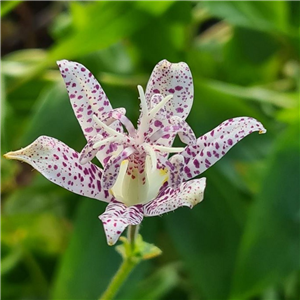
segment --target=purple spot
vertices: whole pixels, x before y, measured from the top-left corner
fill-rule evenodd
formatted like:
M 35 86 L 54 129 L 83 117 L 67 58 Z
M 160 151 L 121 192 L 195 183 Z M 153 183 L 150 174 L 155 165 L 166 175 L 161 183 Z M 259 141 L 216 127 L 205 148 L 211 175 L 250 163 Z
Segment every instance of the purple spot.
M 93 131 L 93 127 L 91 127 L 83 129 L 85 130 L 85 132 L 89 133 Z
M 162 126 L 162 122 L 158 120 L 155 120 L 154 124 L 157 128 L 158 127 Z
M 183 108 L 179 107 L 177 108 L 176 109 L 177 113 L 182 113 L 184 111 Z
M 176 86 L 175 89 L 177 91 L 179 91 L 184 87 L 180 86 Z
M 228 139 L 228 143 L 230 146 L 234 144 L 233 143 L 232 139 Z
M 97 180 L 97 187 L 100 193 L 101 189 L 101 185 L 99 180 Z
M 196 158 L 193 163 L 194 163 L 195 167 L 197 168 L 201 167 L 200 166 L 199 162 Z
M 155 89 L 154 88 L 153 93 L 159 93 L 161 92 L 157 89 Z

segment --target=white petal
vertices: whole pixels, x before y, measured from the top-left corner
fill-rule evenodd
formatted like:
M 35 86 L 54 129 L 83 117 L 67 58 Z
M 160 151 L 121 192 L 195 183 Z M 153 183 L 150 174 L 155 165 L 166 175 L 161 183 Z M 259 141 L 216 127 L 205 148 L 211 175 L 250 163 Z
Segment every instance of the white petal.
M 95 124 L 91 115 L 96 114 L 99 118 L 104 113 L 112 110 L 112 107 L 105 93 L 99 83 L 88 69 L 82 65 L 78 63 L 66 60 L 62 60 L 57 62 L 62 76 L 64 80 L 75 115 L 78 120 L 84 134 L 88 140 L 89 140 L 98 133 L 94 126 Z
M 136 205 L 128 207 L 122 203 L 115 200 L 112 200 L 108 205 L 105 212 L 101 215 L 99 217 L 103 224 L 108 244 L 113 246 L 117 241 L 119 237 L 126 228 L 127 226 L 132 225 L 136 225 L 140 224 L 143 218 L 143 209 L 142 205 Z
M 186 206 L 191 208 L 203 200 L 204 191 L 206 184 L 206 178 L 201 178 L 182 183 L 179 187 L 174 189 L 170 187 L 166 188 L 157 198 L 148 203 L 144 205 L 144 216 L 154 216 L 163 214 L 174 210 L 182 206 Z
M 149 110 L 151 107 L 151 97 L 155 94 L 161 94 L 164 98 L 172 93 L 173 97 L 166 105 L 168 115 L 167 117 L 174 115 L 178 116 L 184 119 L 188 116 L 193 102 L 193 84 L 192 75 L 189 68 L 187 64 L 183 62 L 177 63 L 171 63 L 166 60 L 161 60 L 155 67 L 152 73 L 148 82 L 145 94 Z
M 184 158 L 185 162 L 182 172 L 182 180 L 186 180 L 194 177 L 200 174 L 210 167 L 220 159 L 238 142 L 251 133 L 257 131 L 260 133 L 265 133 L 266 131 L 262 124 L 253 118 L 247 117 L 240 117 L 225 121 L 213 130 L 198 138 L 196 145 L 187 146 L 181 154 Z
M 78 153 L 63 143 L 53 138 L 45 136 L 42 136 L 25 148 L 14 152 L 10 152 L 5 155 L 6 158 L 18 160 L 25 162 L 29 164 L 49 180 L 54 183 L 75 193 L 88 197 L 108 202 L 112 197 L 107 190 L 104 190 L 101 185 L 102 169 L 91 163 L 86 163 L 85 165 L 81 165 L 79 161 L 79 153 Z

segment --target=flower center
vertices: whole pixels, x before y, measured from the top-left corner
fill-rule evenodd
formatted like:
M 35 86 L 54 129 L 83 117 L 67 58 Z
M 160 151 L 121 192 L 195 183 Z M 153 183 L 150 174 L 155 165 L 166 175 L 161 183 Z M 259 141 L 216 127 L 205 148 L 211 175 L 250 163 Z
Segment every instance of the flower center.
M 165 133 L 162 130 L 156 133 L 155 139 L 152 144 L 145 142 L 145 137 L 148 136 L 150 124 L 160 110 L 173 97 L 169 94 L 149 111 L 142 86 L 138 86 L 141 103 L 141 115 L 138 130 L 136 130 L 130 121 L 126 116 L 116 111 L 111 112 L 111 117 L 115 120 L 119 120 L 126 129 L 128 133 L 120 133 L 100 120 L 97 116 L 93 116 L 94 122 L 110 136 L 97 142 L 93 146 L 94 149 L 106 144 L 115 143 L 119 145 L 123 145 L 123 152 L 115 153 L 110 159 L 110 161 L 119 161 L 119 170 L 116 175 L 116 179 L 111 181 L 113 185 L 109 186 L 110 191 L 117 200 L 129 206 L 139 204 L 144 204 L 156 198 L 161 188 L 169 178 L 169 167 L 162 162 L 166 160 L 164 153 L 177 153 L 183 151 L 184 148 L 167 147 L 155 143 L 157 139 Z M 129 155 L 124 158 L 124 152 L 130 147 Z M 111 173 L 106 176 L 104 171 L 103 180 L 108 177 Z

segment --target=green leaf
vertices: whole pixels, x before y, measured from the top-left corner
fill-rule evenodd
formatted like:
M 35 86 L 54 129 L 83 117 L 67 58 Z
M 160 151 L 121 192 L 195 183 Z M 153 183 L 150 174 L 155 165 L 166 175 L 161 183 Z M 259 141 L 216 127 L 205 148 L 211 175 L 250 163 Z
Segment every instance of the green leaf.
M 85 144 L 84 138 L 79 125 L 71 107 L 67 92 L 62 81 L 57 84 L 54 84 L 43 91 L 37 101 L 37 105 L 32 110 L 33 117 L 31 118 L 26 130 L 26 134 L 23 135 L 22 144 L 26 145 L 34 141 L 38 137 L 42 135 L 46 135 L 54 137 L 60 140 L 79 151 L 81 147 Z
M 23 1 L 1 1 L 1 18 L 3 17 L 16 7 L 16 6 L 22 2 Z
M 286 34 L 297 35 L 297 31 L 295 28 L 291 28 L 288 23 L 289 9 L 289 3 L 282 1 L 262 1 L 258 2 L 244 1 L 237 2 L 225 1 L 220 2 L 208 1 L 202 1 L 203 5 L 209 10 L 212 15 L 217 16 L 223 19 L 223 18 L 230 23 L 236 25 L 264 31 L 284 32 Z
M 299 178 L 299 139 L 297 138 L 299 135 L 296 125 L 279 138 L 274 152 L 269 161 L 269 166 L 260 191 L 251 210 L 244 235 L 239 252 L 234 280 L 232 295 L 232 299 L 243 299 L 259 293 L 270 286 L 280 283 L 289 275 L 300 267 L 299 256 L 300 251 L 299 246 Z
M 181 256 L 191 277 L 193 287 L 198 293 L 198 299 L 225 299 L 229 292 L 230 285 L 237 251 L 237 247 L 242 231 L 243 225 L 245 218 L 245 207 L 240 193 L 229 183 L 227 179 L 216 171 L 216 169 L 211 169 L 205 172 L 207 179 L 207 185 L 203 202 L 198 205 L 191 210 L 183 208 L 178 210 L 173 214 L 162 217 L 166 223 L 168 232 L 172 239 L 177 250 Z
M 49 53 L 48 61 L 65 58 L 71 59 L 84 54 L 108 47 L 109 46 L 123 38 L 129 36 L 149 20 L 148 15 L 135 7 L 137 6 L 133 3 L 115 2 L 113 6 L 108 2 L 91 2 L 87 4 L 71 4 L 76 6 L 81 5 L 81 10 L 73 9 L 74 16 L 73 22 L 75 23 L 77 19 L 85 19 L 68 37 L 66 37 L 59 43 L 52 48 Z
M 141 260 L 146 260 L 151 259 L 162 254 L 162 251 L 157 247 L 153 244 L 148 243 L 144 241 L 143 240 L 141 235 L 139 234 L 136 238 L 134 249 L 132 249 L 132 246 L 130 242 L 127 238 L 123 237 L 119 239 L 124 243 L 116 247 L 117 252 L 125 259 L 131 257 L 134 259 Z

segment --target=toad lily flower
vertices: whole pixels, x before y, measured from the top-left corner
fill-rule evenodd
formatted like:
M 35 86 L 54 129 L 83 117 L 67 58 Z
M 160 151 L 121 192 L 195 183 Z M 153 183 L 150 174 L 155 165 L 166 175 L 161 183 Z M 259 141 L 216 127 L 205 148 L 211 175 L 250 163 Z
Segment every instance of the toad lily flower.
M 260 122 L 250 117 L 241 117 L 227 120 L 211 131 L 196 139 L 195 135 L 185 120 L 190 112 L 193 100 L 193 84 L 190 70 L 186 63 L 171 63 L 165 60 L 158 63 L 152 73 L 144 93 L 142 87 L 138 86 L 141 112 L 136 129 L 126 116 L 124 108 L 113 109 L 102 88 L 93 75 L 82 65 L 62 59 L 58 64 L 68 92 L 72 107 L 88 143 L 79 153 L 52 137 L 42 136 L 25 148 L 5 155 L 7 158 L 21 160 L 31 165 L 52 182 L 80 195 L 108 202 L 106 211 L 98 217 L 103 222 L 108 244 L 113 246 L 128 225 L 139 225 L 144 216 L 156 216 L 176 209 L 182 206 L 187 206 L 191 208 L 202 200 L 205 187 L 205 178 L 189 180 L 203 172 L 225 155 L 228 150 L 244 137 L 255 131 L 262 133 L 266 131 Z M 186 146 L 181 148 L 172 147 L 172 143 L 177 135 Z M 95 157 L 101 162 L 102 169 L 90 161 Z

